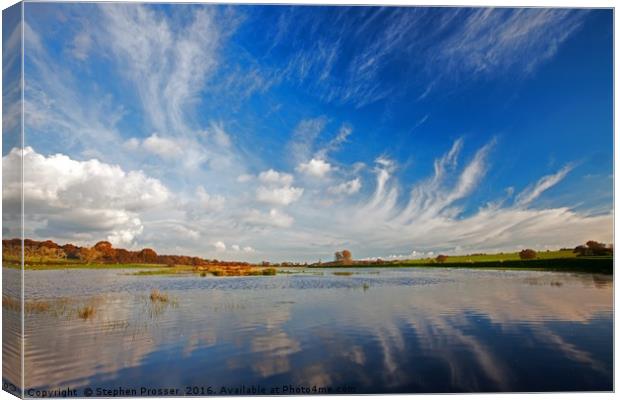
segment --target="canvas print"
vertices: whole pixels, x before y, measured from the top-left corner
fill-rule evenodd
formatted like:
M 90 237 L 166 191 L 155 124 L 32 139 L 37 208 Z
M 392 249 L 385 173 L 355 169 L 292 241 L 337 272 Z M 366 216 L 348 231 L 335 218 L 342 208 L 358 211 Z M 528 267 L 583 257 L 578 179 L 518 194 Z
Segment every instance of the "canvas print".
M 3 11 L 2 282 L 2 389 L 19 397 L 129 397 L 346 394 L 613 391 L 613 9 L 363 6 L 39 2 L 21 2 Z

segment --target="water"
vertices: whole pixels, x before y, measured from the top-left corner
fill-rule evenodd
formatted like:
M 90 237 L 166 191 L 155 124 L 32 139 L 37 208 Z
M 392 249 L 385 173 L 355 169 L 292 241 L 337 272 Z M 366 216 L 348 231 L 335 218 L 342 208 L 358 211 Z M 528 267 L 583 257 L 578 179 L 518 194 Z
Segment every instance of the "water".
M 612 390 L 613 290 L 611 276 L 546 272 L 512 271 L 412 269 L 355 269 L 352 276 L 336 276 L 331 269 L 266 277 L 130 276 L 131 271 L 115 270 L 26 271 L 26 299 L 52 303 L 50 310 L 29 312 L 25 323 L 26 387 L 40 389 L 76 388 L 80 394 L 86 388 L 130 389 L 151 388 L 177 388 L 180 393 L 219 394 L 222 387 L 259 386 L 267 389 L 292 385 L 294 390 L 316 387 L 352 393 L 425 392 Z M 171 296 L 169 303 L 152 303 L 148 296 L 155 288 Z M 96 310 L 91 318 L 80 318 L 76 310 L 88 304 Z M 4 269 L 5 278 L 19 271 Z

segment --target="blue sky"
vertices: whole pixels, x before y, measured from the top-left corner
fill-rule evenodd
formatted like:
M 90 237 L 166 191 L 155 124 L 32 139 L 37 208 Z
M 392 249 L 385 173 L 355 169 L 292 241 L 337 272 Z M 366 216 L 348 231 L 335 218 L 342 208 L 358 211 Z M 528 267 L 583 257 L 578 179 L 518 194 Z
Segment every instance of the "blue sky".
M 421 255 L 573 246 L 589 239 L 612 241 L 612 10 L 325 7 L 26 3 L 25 80 L 26 152 L 26 196 L 31 189 L 29 236 L 90 244 L 103 238 L 129 248 L 153 247 L 161 253 L 188 253 L 213 258 L 255 260 L 326 260 L 338 249 L 349 248 L 357 258 L 417 257 Z M 11 147 L 3 146 L 5 164 L 11 159 Z

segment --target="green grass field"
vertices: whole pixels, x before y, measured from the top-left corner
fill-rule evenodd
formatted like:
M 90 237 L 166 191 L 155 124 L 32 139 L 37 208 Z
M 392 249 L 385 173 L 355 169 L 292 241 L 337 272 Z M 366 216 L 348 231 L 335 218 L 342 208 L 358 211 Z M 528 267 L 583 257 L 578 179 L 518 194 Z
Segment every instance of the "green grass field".
M 519 253 L 515 252 L 513 253 L 500 253 L 494 254 L 472 255 L 449 256 L 445 264 L 452 263 L 464 263 L 493 262 L 516 261 L 520 261 Z M 537 260 L 556 259 L 577 258 L 575 254 L 570 250 L 565 250 L 561 251 L 542 251 L 537 253 Z M 426 258 L 424 259 L 406 260 L 398 264 L 424 264 L 435 263 L 435 258 Z
M 506 253 L 471 255 L 449 256 L 445 262 L 439 263 L 433 258 L 407 260 L 377 264 L 373 263 L 365 264 L 354 263 L 348 267 L 381 267 L 399 267 L 450 268 L 486 269 L 503 270 L 528 270 L 551 271 L 582 272 L 613 274 L 613 256 L 589 257 L 578 257 L 570 250 L 557 251 L 545 251 L 537 253 L 537 258 L 529 260 L 521 260 L 518 253 Z M 341 265 L 322 265 L 321 268 L 341 268 L 346 267 Z
M 570 249 L 561 251 L 549 251 L 537 252 L 537 259 L 527 260 L 521 260 L 518 253 L 506 253 L 471 255 L 449 256 L 445 262 L 439 263 L 433 258 L 419 259 L 380 263 L 354 263 L 345 267 L 407 267 L 460 268 L 518 270 L 535 270 L 585 272 L 611 274 L 613 273 L 613 257 L 609 256 L 599 257 L 577 257 Z M 141 269 L 135 275 L 144 276 L 186 274 L 195 272 L 193 266 L 182 265 L 171 267 L 161 264 L 140 264 L 136 263 L 120 264 L 104 264 L 98 263 L 86 264 L 76 260 L 45 259 L 38 257 L 26 258 L 25 268 L 29 270 L 80 269 Z M 3 261 L 3 267 L 16 268 L 20 267 L 18 260 L 7 257 Z M 341 268 L 345 266 L 335 264 L 331 265 L 322 264 L 309 267 L 334 268 Z M 255 273 L 262 274 L 262 270 Z

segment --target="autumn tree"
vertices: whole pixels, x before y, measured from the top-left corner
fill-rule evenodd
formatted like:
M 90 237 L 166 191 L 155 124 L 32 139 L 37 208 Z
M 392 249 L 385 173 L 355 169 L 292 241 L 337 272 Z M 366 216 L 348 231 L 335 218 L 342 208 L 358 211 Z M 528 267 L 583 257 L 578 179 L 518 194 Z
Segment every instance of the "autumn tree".
M 519 252 L 519 256 L 521 260 L 535 259 L 537 256 L 537 254 L 535 250 L 531 249 L 524 249 Z
M 335 258 L 334 256 L 336 262 L 341 262 L 343 260 L 343 256 L 342 252 L 338 251 L 334 253 Z
M 149 248 L 145 248 L 138 253 L 138 257 L 139 261 L 146 263 L 157 263 L 157 253 L 153 250 Z
M 86 263 L 86 264 L 90 264 L 98 259 L 101 255 L 94 247 L 90 248 L 86 247 L 84 247 L 79 249 L 79 257 L 80 261 Z
M 352 262 L 352 255 L 350 251 L 346 249 L 342 251 L 342 260 L 343 264 L 351 264 Z
M 62 248 L 68 259 L 79 259 L 80 257 L 80 248 L 72 244 L 66 244 L 62 246 Z
M 117 262 L 116 255 L 116 250 L 113 248 L 111 243 L 107 241 L 100 241 L 95 244 L 94 248 L 101 254 L 101 258 L 106 262 Z

